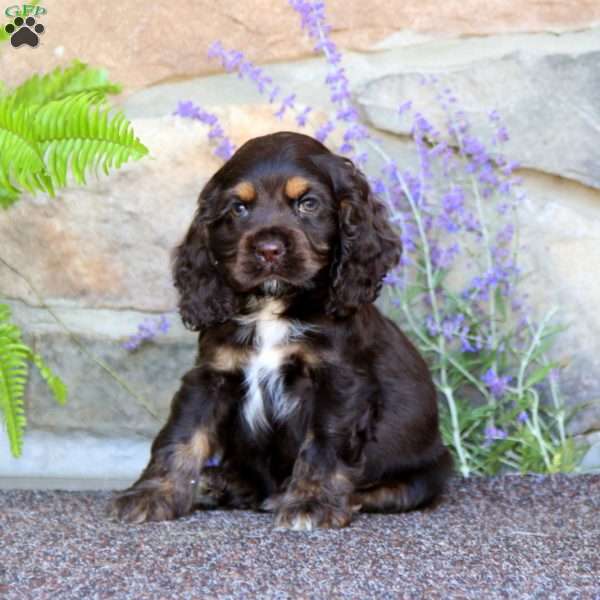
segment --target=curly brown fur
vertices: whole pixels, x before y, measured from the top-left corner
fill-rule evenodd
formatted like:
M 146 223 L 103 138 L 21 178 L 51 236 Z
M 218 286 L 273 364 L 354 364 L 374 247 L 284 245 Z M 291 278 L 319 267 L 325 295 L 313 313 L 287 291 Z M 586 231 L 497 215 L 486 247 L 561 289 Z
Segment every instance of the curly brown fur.
M 195 507 L 222 506 L 274 511 L 276 525 L 287 528 L 344 527 L 357 510 L 402 511 L 426 505 L 441 491 L 453 467 L 439 434 L 435 389 L 425 362 L 401 331 L 374 306 L 384 275 L 397 264 L 400 254 L 398 236 L 389 223 L 384 205 L 373 195 L 363 174 L 347 159 L 332 154 L 316 140 L 299 134 L 284 132 L 250 140 L 213 176 L 201 193 L 195 217 L 174 258 L 174 280 L 180 296 L 180 311 L 185 325 L 200 333 L 197 360 L 174 399 L 169 420 L 154 442 L 150 463 L 137 482 L 113 501 L 113 516 L 135 522 L 170 519 L 189 513 Z M 219 467 L 205 465 L 210 457 L 219 457 Z

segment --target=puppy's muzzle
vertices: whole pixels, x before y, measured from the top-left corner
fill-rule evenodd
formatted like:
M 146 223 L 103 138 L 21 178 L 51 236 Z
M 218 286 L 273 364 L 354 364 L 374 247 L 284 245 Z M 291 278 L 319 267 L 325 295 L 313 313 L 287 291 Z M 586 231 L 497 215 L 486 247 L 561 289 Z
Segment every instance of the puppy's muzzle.
M 269 271 L 276 271 L 285 263 L 286 259 L 293 250 L 293 244 L 292 235 L 287 235 L 278 229 L 270 228 L 258 231 L 250 240 L 250 253 L 262 269 Z
M 274 239 L 270 239 L 258 242 L 255 246 L 254 252 L 259 262 L 266 265 L 275 266 L 281 261 L 286 252 L 285 245 L 280 240 Z

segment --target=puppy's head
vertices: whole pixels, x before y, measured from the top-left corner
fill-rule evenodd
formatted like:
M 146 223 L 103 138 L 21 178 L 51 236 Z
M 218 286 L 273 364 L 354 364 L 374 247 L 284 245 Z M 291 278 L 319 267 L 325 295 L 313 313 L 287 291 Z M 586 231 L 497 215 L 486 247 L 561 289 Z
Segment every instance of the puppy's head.
M 247 141 L 209 181 L 201 192 L 197 211 L 185 239 L 176 250 L 174 264 L 175 284 L 180 294 L 180 311 L 184 322 L 190 329 L 199 330 L 229 319 L 238 312 L 244 297 L 249 294 L 290 294 L 303 289 L 326 286 L 328 299 L 324 311 L 344 317 L 362 304 L 374 301 L 385 273 L 397 263 L 400 253 L 398 237 L 388 224 L 384 206 L 374 198 L 364 177 L 349 160 L 335 155 L 313 138 L 295 133 L 281 132 Z

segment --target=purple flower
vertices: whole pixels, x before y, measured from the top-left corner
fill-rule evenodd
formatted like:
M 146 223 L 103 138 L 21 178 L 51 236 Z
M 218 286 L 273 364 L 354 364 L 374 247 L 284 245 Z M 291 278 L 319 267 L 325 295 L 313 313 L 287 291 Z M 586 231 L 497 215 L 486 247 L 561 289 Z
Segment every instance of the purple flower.
M 301 127 L 305 126 L 307 122 L 309 113 L 312 111 L 312 107 L 306 107 L 303 111 L 296 116 L 296 120 L 297 124 Z
M 220 124 L 215 124 L 209 131 L 208 137 L 209 139 L 210 140 L 224 137 L 224 131 L 221 126 Z
M 208 57 L 219 59 L 225 71 L 232 72 L 236 71 L 240 78 L 252 81 L 261 95 L 266 94 L 271 104 L 282 94 L 279 86 L 275 85 L 271 77 L 267 76 L 262 69 L 246 59 L 242 52 L 235 50 L 227 50 L 218 40 L 209 47 Z M 283 118 L 288 109 L 295 110 L 295 94 L 289 94 L 284 98 L 275 114 L 279 119 Z M 306 125 L 308 113 L 313 109 L 306 107 L 296 118 L 298 124 L 302 126 Z M 219 152 L 219 156 L 225 156 L 229 149 L 227 144 L 222 144 Z
M 229 159 L 235 151 L 235 147 L 225 134 L 217 116 L 204 110 L 199 106 L 194 105 L 191 101 L 180 102 L 176 110 L 173 114 L 182 117 L 197 120 L 209 126 L 208 139 L 216 144 L 214 154 L 224 160 Z
M 455 243 L 450 246 L 445 248 L 434 242 L 431 246 L 430 256 L 433 266 L 437 268 L 448 269 L 451 267 L 455 259 L 460 254 L 460 247 L 458 243 Z
M 352 122 L 356 121 L 358 115 L 357 110 L 353 107 L 343 107 L 336 112 L 336 119 L 340 121 L 345 121 Z
M 386 274 L 383 280 L 384 284 L 388 285 L 392 287 L 401 287 L 403 282 L 402 278 L 401 278 L 396 270 L 393 270 Z
M 281 90 L 279 86 L 275 86 L 271 91 L 269 95 L 269 103 L 273 103 L 278 96 Z
M 443 320 L 442 327 L 442 332 L 445 338 L 450 341 L 463 330 L 465 318 L 463 314 L 459 313 L 451 317 L 447 317 Z
M 292 94 L 284 98 L 281 104 L 279 110 L 275 114 L 280 120 L 284 115 L 287 109 L 295 107 L 295 101 L 296 95 Z
M 401 115 L 408 111 L 412 108 L 412 101 L 409 100 L 404 102 L 399 106 L 398 110 L 398 114 Z
M 496 398 L 500 398 L 505 394 L 508 384 L 511 380 L 511 376 L 499 376 L 492 366 L 481 378 L 482 381 L 490 391 Z
M 416 113 L 414 117 L 413 126 L 413 132 L 419 132 L 422 134 L 426 134 L 433 133 L 434 129 L 432 124 L 420 113 Z
M 323 125 L 319 127 L 315 133 L 315 138 L 323 143 L 329 135 L 331 133 L 335 130 L 335 125 L 330 121 L 326 121 Z
M 235 147 L 228 138 L 224 137 L 214 151 L 215 155 L 225 161 L 229 159 L 233 155 L 235 151 Z
M 515 229 L 513 223 L 509 223 L 503 227 L 496 235 L 496 241 L 500 244 L 506 244 L 510 243 L 514 235 Z
M 492 122 L 497 122 L 500 120 L 500 116 L 497 110 L 493 109 L 488 113 L 488 117 L 491 123 Z
M 439 334 L 439 329 L 437 325 L 433 316 L 431 315 L 427 315 L 425 319 L 425 325 L 430 336 L 434 337 Z
M 381 179 L 375 178 L 371 178 L 369 181 L 372 190 L 374 194 L 378 196 L 383 195 L 386 191 L 386 187 L 384 183 Z
M 468 331 L 461 331 L 460 339 L 461 345 L 461 351 L 467 353 L 473 353 L 478 351 L 478 347 L 472 344 L 468 337 Z
M 177 108 L 173 114 L 186 118 L 198 118 L 198 107 L 195 106 L 192 101 L 179 101 Z
M 521 411 L 517 416 L 516 421 L 517 419 L 517 422 L 522 424 L 528 421 L 528 415 L 526 411 Z
M 167 333 L 170 327 L 170 323 L 165 315 L 162 315 L 158 320 L 154 320 L 147 318 L 142 321 L 138 326 L 137 332 L 128 338 L 122 345 L 123 348 L 131 352 L 138 349 L 142 344 L 151 341 L 159 334 L 163 334 Z
M 503 143 L 509 140 L 509 137 L 508 132 L 505 126 L 500 126 L 502 127 L 499 127 L 496 133 L 496 138 L 498 142 Z
M 484 434 L 487 443 L 497 440 L 501 440 L 506 439 L 507 435 L 506 431 L 503 430 L 494 426 L 485 427 Z
M 449 233 L 455 233 L 460 231 L 460 225 L 454 220 L 451 217 L 448 213 L 443 213 L 438 216 L 437 222 L 440 227 Z
M 403 248 L 405 253 L 413 253 L 417 251 L 417 243 L 416 241 L 418 234 L 417 226 L 407 218 L 404 218 L 401 233 L 401 240 Z M 399 213 L 401 219 L 403 214 Z
M 306 31 L 313 42 L 315 51 L 323 54 L 329 66 L 329 71 L 324 82 L 329 88 L 331 101 L 336 107 L 335 120 L 343 125 L 345 129 L 344 141 L 339 149 L 341 153 L 350 154 L 354 152 L 355 148 L 353 142 L 368 137 L 367 130 L 359 122 L 359 113 L 352 104 L 349 83 L 344 69 L 341 65 L 342 56 L 334 42 L 330 38 L 331 27 L 327 24 L 325 16 L 325 3 L 320 1 L 298 0 L 290 0 L 289 5 L 301 16 L 301 26 Z M 332 129 L 321 127 L 314 136 L 321 141 L 324 141 Z

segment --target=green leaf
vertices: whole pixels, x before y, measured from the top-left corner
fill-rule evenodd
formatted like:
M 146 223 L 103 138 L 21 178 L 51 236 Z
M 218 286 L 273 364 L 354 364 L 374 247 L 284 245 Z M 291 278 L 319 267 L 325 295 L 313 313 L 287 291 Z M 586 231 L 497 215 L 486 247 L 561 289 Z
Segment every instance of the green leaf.
M 10 197 L 18 194 L 21 188 L 31 191 L 41 190 L 46 191 L 43 177 L 45 169 L 42 152 L 36 138 L 36 133 L 33 123 L 33 111 L 25 105 L 17 105 L 11 96 L 0 100 L 0 188 L 6 190 L 3 196 Z
M 18 326 L 10 322 L 10 308 L 5 304 L 0 304 L 0 411 L 5 421 L 11 452 L 16 457 L 20 456 L 22 452 L 23 436 L 26 423 L 24 407 L 24 392 L 29 373 L 29 362 L 33 362 L 38 368 L 42 377 L 58 402 L 62 405 L 67 399 L 67 390 L 65 384 L 53 373 L 40 356 L 36 354 L 26 345 L 22 342 L 20 330 Z
M 139 159 L 149 152 L 134 134 L 130 123 L 121 112 L 111 112 L 110 107 L 98 104 L 98 95 L 93 93 L 82 93 L 49 103 L 42 107 L 36 112 L 34 124 L 36 136 L 42 150 L 53 187 L 62 187 L 67 184 L 67 177 L 70 172 L 78 183 L 85 184 L 87 171 L 97 172 L 99 167 L 106 173 L 112 168 L 118 168 L 130 159 Z
M 14 90 L 11 94 L 17 102 L 29 105 L 42 105 L 52 101 L 59 100 L 67 97 L 85 92 L 93 92 L 95 95 L 94 100 L 99 101 L 104 100 L 107 94 L 119 93 L 122 89 L 119 85 L 111 83 L 105 70 L 92 68 L 81 62 L 75 61 L 72 65 L 66 68 L 59 67 L 44 76 L 34 75 Z
M 78 183 L 85 183 L 87 174 L 101 169 L 107 174 L 111 168 L 117 168 L 129 160 L 138 159 L 147 154 L 148 150 L 134 135 L 130 124 L 121 112 L 113 111 L 103 104 L 107 94 L 118 93 L 121 88 L 109 81 L 106 71 L 89 67 L 77 61 L 67 68 L 58 68 L 45 76 L 35 75 L 6 95 L 0 95 L 0 208 L 7 208 L 15 202 L 22 191 L 55 193 L 55 189 L 66 185 L 70 176 Z
M 0 101 L 0 189 L 4 190 L 0 196 L 0 206 L 6 207 L 13 203 L 21 190 L 47 192 L 53 195 L 55 188 L 66 186 L 70 174 L 79 183 L 85 183 L 87 174 L 100 168 L 106 173 L 112 168 L 117 168 L 129 160 L 138 159 L 147 154 L 148 150 L 134 135 L 130 122 L 119 112 L 114 112 L 107 106 L 100 104 L 101 96 L 93 91 L 65 97 L 35 109 L 23 104 L 17 104 L 13 95 Z
M 558 365 L 558 363 L 550 363 L 539 368 L 531 374 L 528 378 L 525 383 L 526 388 L 530 387 L 540 382 L 546 378 L 552 369 L 556 368 Z
M 31 358 L 32 361 L 38 369 L 41 376 L 47 384 L 55 399 L 60 405 L 64 405 L 66 403 L 68 395 L 68 391 L 66 386 L 62 380 L 56 375 L 53 372 L 46 364 L 40 354 L 32 353 Z
M 9 189 L 0 186 L 0 208 L 8 208 L 18 200 L 20 195 L 19 193 Z
M 8 322 L 10 315 L 10 308 L 6 305 L 0 305 L 0 411 L 4 418 L 12 455 L 16 457 L 21 455 L 23 433 L 26 422 L 23 403 L 24 389 L 28 374 L 28 365 L 27 361 L 29 350 L 21 341 L 20 330 L 14 325 Z

